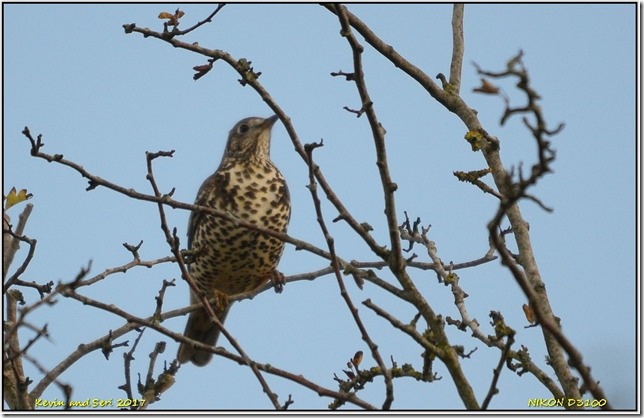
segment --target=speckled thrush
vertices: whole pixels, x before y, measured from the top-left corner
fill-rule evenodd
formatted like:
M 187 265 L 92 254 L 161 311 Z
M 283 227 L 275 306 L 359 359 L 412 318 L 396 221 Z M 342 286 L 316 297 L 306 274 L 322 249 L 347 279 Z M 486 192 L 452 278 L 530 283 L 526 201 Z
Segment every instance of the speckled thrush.
M 280 232 L 286 232 L 291 210 L 289 192 L 284 177 L 270 159 L 271 130 L 278 117 L 273 116 L 266 119 L 251 117 L 239 121 L 230 132 L 221 163 L 215 172 L 204 181 L 198 192 L 195 204 L 206 206 L 230 213 L 238 218 L 259 226 Z M 253 290 L 269 281 L 279 281 L 281 274 L 276 270 L 285 244 L 278 239 L 235 224 L 220 217 L 197 212 L 193 212 L 190 217 L 188 229 L 188 249 L 195 249 L 195 258 L 189 266 L 191 275 L 197 286 L 208 298 L 217 297 L 217 303 L 211 305 L 222 324 L 231 308 L 227 297 Z M 185 336 L 209 345 L 215 345 L 220 331 L 204 309 L 191 312 L 184 332 Z M 181 364 L 190 361 L 199 366 L 205 366 L 210 360 L 213 354 L 196 348 L 189 344 L 181 343 L 177 356 Z M 199 298 L 191 291 L 191 304 L 197 303 Z

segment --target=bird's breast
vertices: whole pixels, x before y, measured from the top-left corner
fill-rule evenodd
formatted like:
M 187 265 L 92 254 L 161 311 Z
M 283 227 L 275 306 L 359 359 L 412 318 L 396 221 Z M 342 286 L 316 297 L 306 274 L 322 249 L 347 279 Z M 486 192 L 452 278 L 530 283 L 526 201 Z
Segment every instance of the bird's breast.
M 200 254 L 191 266 L 192 273 L 204 288 L 215 288 L 230 295 L 254 289 L 265 281 L 270 272 L 276 269 L 284 246 L 283 242 L 278 239 L 244 227 L 222 218 L 208 215 L 203 217 L 196 227 L 193 246 L 200 247 Z M 257 165 L 237 164 L 226 169 L 220 169 L 213 179 L 214 187 L 209 188 L 206 205 L 230 213 L 239 218 L 259 226 L 280 232 L 286 232 L 290 215 L 290 205 L 288 189 L 285 181 L 279 170 L 271 164 Z

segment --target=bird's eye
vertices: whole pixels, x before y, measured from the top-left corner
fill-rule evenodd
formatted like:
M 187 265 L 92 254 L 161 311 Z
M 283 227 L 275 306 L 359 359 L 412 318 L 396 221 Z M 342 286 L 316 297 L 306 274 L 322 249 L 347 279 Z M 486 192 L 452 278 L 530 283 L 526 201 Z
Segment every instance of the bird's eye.
M 239 126 L 238 131 L 239 133 L 243 134 L 249 131 L 249 126 L 247 124 L 243 124 Z

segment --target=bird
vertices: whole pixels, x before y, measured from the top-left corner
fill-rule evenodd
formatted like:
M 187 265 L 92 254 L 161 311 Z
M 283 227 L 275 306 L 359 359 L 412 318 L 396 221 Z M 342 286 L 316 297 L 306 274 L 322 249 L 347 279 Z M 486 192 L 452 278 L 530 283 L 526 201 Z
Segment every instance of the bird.
M 289 190 L 284 177 L 270 158 L 271 129 L 278 119 L 276 115 L 268 118 L 250 117 L 241 120 L 230 130 L 221 162 L 216 171 L 203 182 L 197 194 L 195 205 L 205 206 L 227 212 L 244 221 L 285 234 L 290 220 L 291 208 Z M 188 249 L 193 250 L 194 258 L 189 265 L 189 272 L 197 287 L 208 299 L 215 298 L 215 303 L 211 305 L 220 322 L 225 321 L 232 303 L 228 301 L 228 297 L 254 290 L 270 281 L 274 282 L 276 291 L 280 291 L 285 278 L 277 269 L 284 247 L 284 242 L 278 239 L 210 214 L 192 211 L 188 225 Z M 190 313 L 184 333 L 186 337 L 214 347 L 221 332 L 204 308 Z M 176 355 L 180 363 L 191 362 L 198 366 L 205 366 L 212 359 L 212 352 L 196 349 L 193 345 L 182 342 Z M 199 297 L 191 290 L 190 295 L 191 305 L 199 302 Z

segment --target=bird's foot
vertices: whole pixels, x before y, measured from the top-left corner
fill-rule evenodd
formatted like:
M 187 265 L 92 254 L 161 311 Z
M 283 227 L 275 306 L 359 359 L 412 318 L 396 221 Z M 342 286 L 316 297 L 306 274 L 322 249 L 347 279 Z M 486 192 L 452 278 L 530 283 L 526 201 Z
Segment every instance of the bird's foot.
M 285 277 L 282 273 L 277 270 L 273 270 L 270 274 L 269 277 L 272 284 L 276 293 L 281 293 L 283 290 L 285 283 Z
M 213 291 L 214 297 L 214 304 L 211 305 L 215 313 L 219 315 L 220 313 L 225 311 L 230 304 L 228 295 L 216 289 Z

